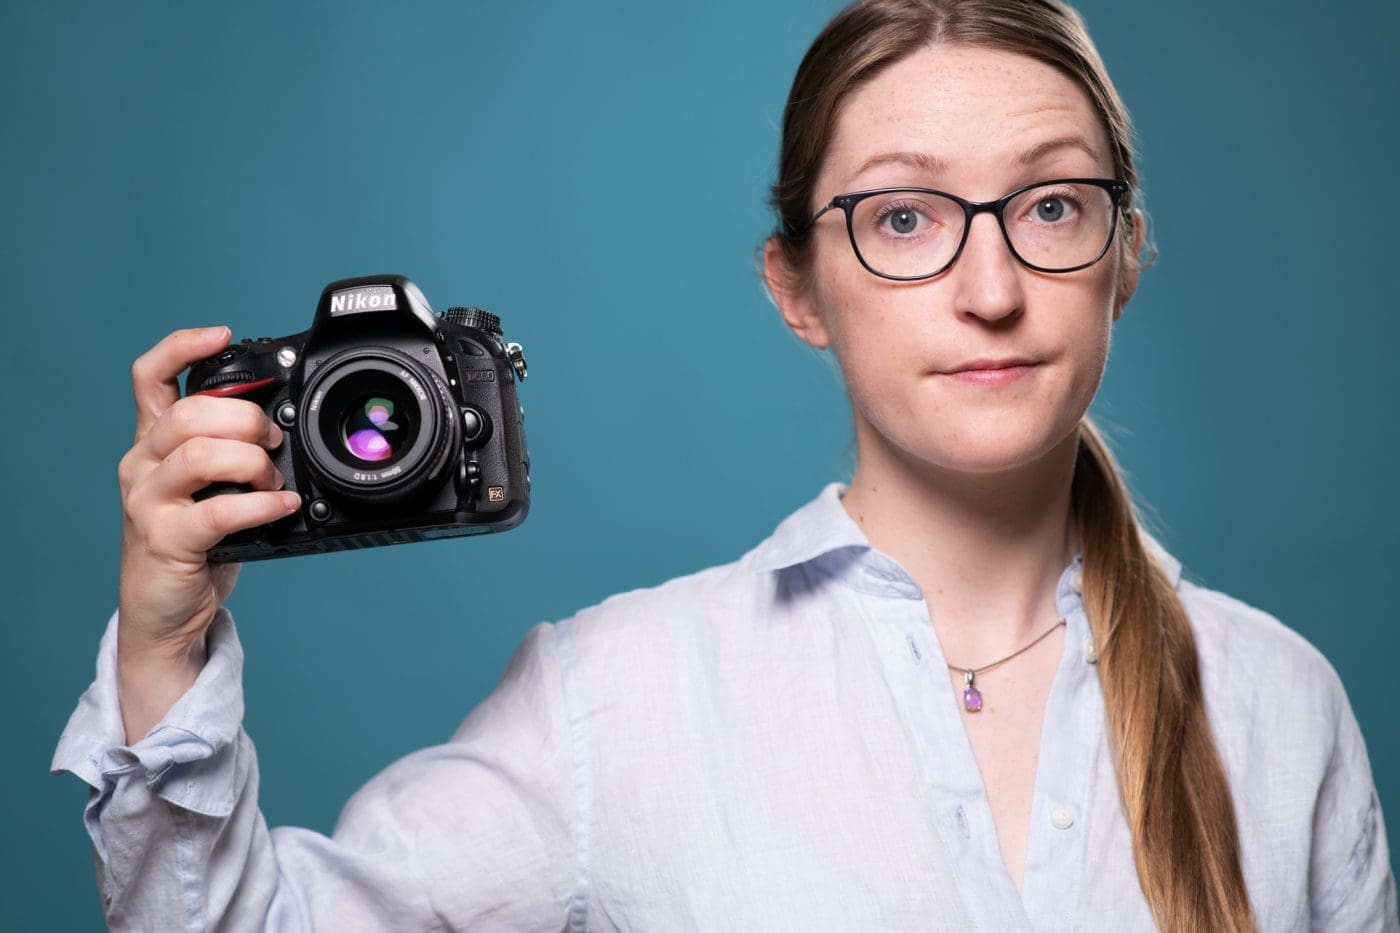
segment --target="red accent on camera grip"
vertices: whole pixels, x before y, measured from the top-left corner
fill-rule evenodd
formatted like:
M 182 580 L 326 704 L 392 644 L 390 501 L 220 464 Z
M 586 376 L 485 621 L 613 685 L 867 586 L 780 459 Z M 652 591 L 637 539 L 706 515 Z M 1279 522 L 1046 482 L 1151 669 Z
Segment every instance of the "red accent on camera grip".
M 191 394 L 219 397 L 236 396 L 251 392 L 273 383 L 277 380 L 271 377 L 260 380 L 217 387 L 193 393 Z

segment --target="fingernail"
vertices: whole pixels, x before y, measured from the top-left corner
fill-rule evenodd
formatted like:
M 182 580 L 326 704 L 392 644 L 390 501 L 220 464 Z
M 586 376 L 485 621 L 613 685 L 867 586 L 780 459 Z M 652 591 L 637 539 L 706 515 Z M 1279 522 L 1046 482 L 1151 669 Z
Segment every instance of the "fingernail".
M 300 496 L 294 492 L 283 492 L 282 497 L 284 507 L 291 511 L 299 508 L 301 504 Z
M 284 487 L 286 482 L 285 477 L 280 470 L 274 468 L 275 488 L 280 488 Z
M 207 339 L 211 340 L 223 337 L 230 333 L 229 328 L 225 325 L 219 325 L 217 326 L 207 327 L 202 330 L 199 335 L 201 339 Z
M 269 440 L 273 448 L 280 446 L 284 437 L 284 433 L 275 423 L 271 423 L 271 430 L 269 436 Z

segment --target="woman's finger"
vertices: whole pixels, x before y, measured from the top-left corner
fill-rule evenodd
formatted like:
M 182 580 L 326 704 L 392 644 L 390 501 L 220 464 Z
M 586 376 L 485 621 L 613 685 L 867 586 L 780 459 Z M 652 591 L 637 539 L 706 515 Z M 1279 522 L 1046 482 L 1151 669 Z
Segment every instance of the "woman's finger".
M 191 364 L 212 355 L 227 345 L 231 335 L 228 327 L 221 326 L 179 330 L 171 333 L 135 361 L 132 368 L 132 381 L 136 412 L 136 440 L 140 439 L 165 409 L 180 398 L 178 376 Z
M 139 441 L 137 446 L 143 448 L 143 455 L 154 461 L 162 460 L 191 439 L 202 436 L 230 439 L 274 449 L 282 442 L 282 432 L 259 406 L 245 399 L 196 396 L 178 399 L 170 404 Z
M 229 534 L 284 518 L 300 505 L 300 498 L 296 493 L 287 491 L 257 491 L 253 492 L 216 495 L 192 504 L 170 507 L 163 514 L 158 528 L 152 530 L 145 536 L 149 551 L 174 559 L 188 561 L 203 561 L 207 551 Z
M 133 490 L 132 496 L 146 502 L 163 503 L 176 502 L 187 499 L 197 491 L 215 482 L 247 484 L 258 490 L 274 490 L 285 484 L 285 480 L 276 469 L 265 450 L 257 445 L 237 440 L 200 436 L 191 439 L 182 444 L 147 474 L 138 489 Z

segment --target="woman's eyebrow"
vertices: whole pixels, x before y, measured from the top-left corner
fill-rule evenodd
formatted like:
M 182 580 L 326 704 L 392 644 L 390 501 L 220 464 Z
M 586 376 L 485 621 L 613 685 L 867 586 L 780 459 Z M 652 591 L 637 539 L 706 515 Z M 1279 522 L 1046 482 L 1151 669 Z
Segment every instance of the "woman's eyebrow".
M 876 166 L 887 163 L 906 164 L 928 174 L 942 174 L 948 170 L 948 161 L 928 153 L 912 151 L 896 151 L 874 155 L 861 164 L 854 175 L 858 176 Z M 1099 156 L 1091 144 L 1081 136 L 1071 135 L 1049 139 L 1033 146 L 1016 157 L 1015 162 L 1018 166 L 1027 166 L 1035 163 L 1057 150 L 1064 148 L 1076 148 L 1088 153 L 1098 165 Z

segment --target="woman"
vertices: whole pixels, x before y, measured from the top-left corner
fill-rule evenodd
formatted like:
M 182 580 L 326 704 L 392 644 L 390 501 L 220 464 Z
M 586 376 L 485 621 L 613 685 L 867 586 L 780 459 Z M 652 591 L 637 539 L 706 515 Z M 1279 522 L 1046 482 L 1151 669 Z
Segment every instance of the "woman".
M 87 812 L 113 927 L 397 929 L 887 930 L 902 929 L 1396 929 L 1394 878 L 1364 745 L 1336 674 L 1316 651 L 1265 613 L 1181 579 L 1179 564 L 1139 528 L 1113 460 L 1085 415 L 1105 368 L 1111 328 L 1135 290 L 1144 240 L 1128 118 L 1077 15 L 1052 0 L 875 0 L 843 10 L 817 39 L 799 69 L 787 106 L 775 200 L 780 225 L 764 248 L 765 279 L 785 323 L 808 345 L 832 349 L 847 383 L 856 427 L 857 465 L 849 486 L 834 483 L 737 562 L 615 597 L 526 636 L 498 686 L 448 742 L 393 765 L 351 800 L 332 839 L 298 829 L 267 830 L 258 812 L 256 756 L 240 725 L 240 649 L 224 602 L 236 571 L 206 564 L 203 551 L 228 532 L 275 519 L 292 508 L 266 455 L 280 432 L 246 402 L 176 397 L 177 373 L 227 342 L 226 329 L 173 333 L 136 362 L 137 442 L 120 467 L 126 517 L 120 605 L 101 650 L 98 676 L 64 735 L 55 762 L 97 788 Z M 189 494 L 213 480 L 251 483 L 258 492 L 193 503 Z

